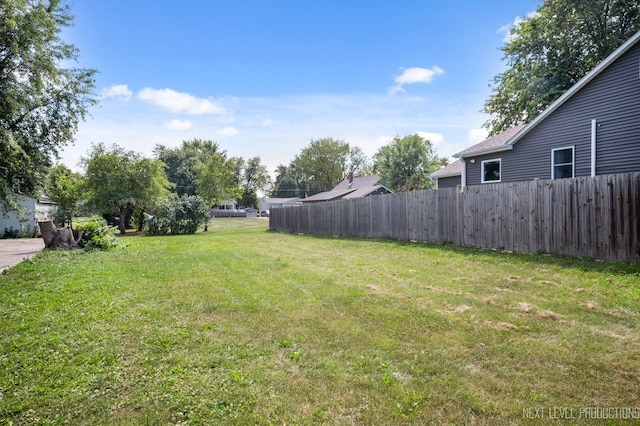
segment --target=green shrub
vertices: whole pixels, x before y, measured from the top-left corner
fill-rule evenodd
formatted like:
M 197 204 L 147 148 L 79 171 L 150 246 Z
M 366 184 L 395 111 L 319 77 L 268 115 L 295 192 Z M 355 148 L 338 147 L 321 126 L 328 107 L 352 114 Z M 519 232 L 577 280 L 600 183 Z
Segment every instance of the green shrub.
M 93 249 L 108 250 L 117 246 L 117 240 L 115 236 L 117 228 L 109 226 L 102 220 L 94 218 L 88 222 L 76 226 L 76 230 L 82 230 L 83 232 L 82 238 L 80 244 L 84 249 Z
M 199 226 L 207 221 L 210 216 L 210 211 L 209 207 L 202 197 L 196 195 L 192 196 L 186 195 L 179 197 L 175 194 L 171 194 L 169 198 L 158 201 L 153 208 L 153 216 L 147 221 L 147 232 L 152 235 L 181 234 L 192 234 L 196 232 Z
M 16 230 L 12 227 L 8 228 L 4 227 L 4 232 L 2 236 L 3 239 L 14 239 L 19 237 L 19 230 Z
M 37 229 L 29 226 L 20 225 L 20 229 L 15 229 L 12 227 L 8 228 L 4 227 L 4 234 L 0 235 L 0 239 L 6 239 L 29 238 L 35 238 L 37 235 Z

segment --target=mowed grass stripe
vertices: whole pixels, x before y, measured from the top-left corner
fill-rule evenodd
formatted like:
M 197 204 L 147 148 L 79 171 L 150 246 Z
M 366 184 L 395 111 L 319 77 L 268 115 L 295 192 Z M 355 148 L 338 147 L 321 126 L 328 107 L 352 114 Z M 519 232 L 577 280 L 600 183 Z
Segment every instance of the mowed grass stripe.
M 446 423 L 509 424 L 523 422 L 527 407 L 640 407 L 639 266 L 537 255 L 525 255 L 412 243 L 279 234 L 267 231 L 266 221 L 246 219 L 213 219 L 207 233 L 169 237 L 126 236 L 120 240 L 127 247 L 108 252 L 47 252 L 0 275 L 0 418 L 4 423 L 139 424 L 418 424 Z

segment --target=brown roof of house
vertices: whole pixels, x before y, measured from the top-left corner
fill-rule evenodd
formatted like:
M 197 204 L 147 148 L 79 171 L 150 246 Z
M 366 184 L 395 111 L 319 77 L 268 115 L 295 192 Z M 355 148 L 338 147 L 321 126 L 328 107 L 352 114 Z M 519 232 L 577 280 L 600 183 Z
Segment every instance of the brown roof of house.
M 274 204 L 292 204 L 300 200 L 298 197 L 291 197 L 289 198 L 266 198 L 266 200 L 269 204 L 273 205 Z
M 337 190 L 353 188 L 361 188 L 375 186 L 380 182 L 381 178 L 377 175 L 366 175 L 368 176 L 353 177 L 353 181 L 350 187 L 349 184 L 349 178 L 347 177 L 336 186 L 332 190 Z
M 447 165 L 443 167 L 430 175 L 430 177 L 435 178 L 441 178 L 461 175 L 462 167 L 462 161 L 458 159 Z
M 382 188 L 390 192 L 389 190 L 382 185 L 378 185 L 381 179 L 378 175 L 367 175 L 369 176 L 354 177 L 351 183 L 349 182 L 349 178 L 347 178 L 342 181 L 335 187 L 332 190 L 319 193 L 302 199 L 301 202 L 312 202 L 329 201 L 344 198 L 357 198 L 364 197 Z
M 302 202 L 309 202 L 328 201 L 341 198 L 350 193 L 355 191 L 355 189 L 349 189 L 345 190 L 334 190 L 322 192 L 305 198 L 301 199 Z
M 501 147 L 505 145 L 519 132 L 527 125 L 518 125 L 504 131 L 468 148 L 454 155 L 456 157 L 464 157 L 482 154 L 484 152 L 491 151 L 492 148 Z

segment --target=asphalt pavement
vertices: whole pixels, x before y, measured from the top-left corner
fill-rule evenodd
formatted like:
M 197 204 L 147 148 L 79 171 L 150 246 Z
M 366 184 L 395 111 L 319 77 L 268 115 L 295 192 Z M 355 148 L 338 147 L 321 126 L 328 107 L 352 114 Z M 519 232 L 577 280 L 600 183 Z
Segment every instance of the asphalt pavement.
M 21 238 L 19 239 L 0 239 L 0 272 L 3 271 L 27 258 L 31 258 L 44 249 L 44 242 L 42 238 Z

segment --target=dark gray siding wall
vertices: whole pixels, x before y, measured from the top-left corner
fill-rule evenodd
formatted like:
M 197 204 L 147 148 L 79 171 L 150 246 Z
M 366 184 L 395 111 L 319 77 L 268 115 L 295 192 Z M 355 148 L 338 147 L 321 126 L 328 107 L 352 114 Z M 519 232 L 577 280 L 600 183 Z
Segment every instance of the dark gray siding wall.
M 453 188 L 454 188 L 461 184 L 461 176 L 454 176 L 452 177 L 438 178 L 437 187 L 438 189 Z
M 467 185 L 481 184 L 481 160 L 502 158 L 501 181 L 506 182 L 551 178 L 551 149 L 575 146 L 575 176 L 589 176 L 591 172 L 591 120 L 597 120 L 597 160 L 596 173 L 600 175 L 640 171 L 640 42 L 627 52 L 533 129 L 513 146 L 513 150 L 476 157 L 474 165 L 467 161 Z

